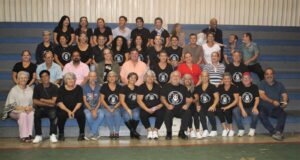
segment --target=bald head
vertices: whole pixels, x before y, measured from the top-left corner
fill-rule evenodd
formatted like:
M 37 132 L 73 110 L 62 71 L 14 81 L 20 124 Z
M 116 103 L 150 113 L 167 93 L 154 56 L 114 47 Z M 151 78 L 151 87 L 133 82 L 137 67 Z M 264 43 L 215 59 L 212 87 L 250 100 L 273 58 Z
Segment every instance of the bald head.
M 214 29 L 218 28 L 217 27 L 218 22 L 216 18 L 212 18 L 210 21 L 210 27 Z

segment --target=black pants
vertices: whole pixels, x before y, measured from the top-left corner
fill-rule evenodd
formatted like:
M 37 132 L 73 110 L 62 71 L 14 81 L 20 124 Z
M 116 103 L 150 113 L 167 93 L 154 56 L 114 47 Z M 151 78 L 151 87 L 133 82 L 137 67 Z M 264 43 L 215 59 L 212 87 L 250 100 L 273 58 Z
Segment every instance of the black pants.
M 190 117 L 190 113 L 191 114 L 189 109 L 187 110 L 183 110 L 182 107 L 177 107 L 172 110 L 170 110 L 166 109 L 165 119 L 165 123 L 167 131 L 168 132 L 172 132 L 173 119 L 174 117 L 181 118 L 181 122 L 180 131 L 185 131 L 187 129 Z
M 233 115 L 233 108 L 230 109 L 225 111 L 221 110 L 221 108 L 217 108 L 216 110 L 216 114 L 219 119 L 221 123 L 225 123 L 225 119 L 228 124 L 232 124 L 233 118 L 232 119 Z
M 41 122 L 42 118 L 49 118 L 50 122 L 50 135 L 53 134 L 57 134 L 56 113 L 56 108 L 54 107 L 36 107 L 35 110 L 34 114 L 34 118 L 35 134 L 38 135 L 42 135 L 42 131 Z
M 253 65 L 248 65 L 248 68 L 250 72 L 252 72 L 256 73 L 260 80 L 260 81 L 264 79 L 264 72 L 260 64 L 258 63 L 257 63 Z
M 193 122 L 194 122 L 195 129 L 199 129 L 200 127 L 200 125 L 199 112 L 197 112 L 196 107 L 193 103 L 189 108 L 189 109 L 191 113 L 191 115 L 189 121 L 188 127 L 191 128 L 192 128 Z
M 67 112 L 60 110 L 57 111 L 58 124 L 59 134 L 64 134 L 64 130 L 65 124 L 68 118 L 69 118 Z M 76 119 L 79 127 L 80 134 L 84 134 L 85 128 L 85 124 L 86 120 L 85 115 L 82 109 L 80 109 L 76 111 L 75 114 L 74 118 Z
M 156 129 L 160 129 L 163 123 L 165 114 L 165 109 L 164 107 L 160 109 L 155 111 L 153 114 L 151 114 L 142 109 L 140 113 L 140 119 L 145 128 L 147 129 L 151 127 L 149 120 L 149 117 L 153 117 L 157 118 L 155 120 L 155 127 Z
M 210 123 L 212 127 L 212 130 L 215 131 L 216 131 L 216 124 L 215 113 L 213 112 L 208 111 L 208 108 L 202 107 L 199 114 L 200 115 L 200 119 L 202 126 L 203 130 L 207 130 L 208 129 L 207 124 L 206 116 L 207 117 L 208 117 Z

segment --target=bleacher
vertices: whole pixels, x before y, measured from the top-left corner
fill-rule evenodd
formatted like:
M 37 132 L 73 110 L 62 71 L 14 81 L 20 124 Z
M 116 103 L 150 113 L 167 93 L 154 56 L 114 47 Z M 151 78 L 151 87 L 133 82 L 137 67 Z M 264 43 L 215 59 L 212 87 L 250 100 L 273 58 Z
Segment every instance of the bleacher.
M 287 109 L 288 117 L 286 127 L 286 132 L 300 132 L 300 109 L 297 104 L 300 104 L 300 54 L 300 27 L 282 27 L 260 26 L 245 26 L 219 25 L 219 28 L 223 30 L 223 36 L 225 44 L 227 43 L 227 37 L 231 34 L 237 34 L 240 39 L 244 32 L 251 32 L 254 40 L 259 46 L 261 50 L 260 62 L 263 67 L 273 67 L 276 71 L 276 79 L 284 83 L 288 91 L 290 103 Z M 23 23 L 19 22 L 13 23 L 7 23 L 1 22 L 0 25 L 0 107 L 3 107 L 9 90 L 13 85 L 11 78 L 11 71 L 15 63 L 21 61 L 21 51 L 27 49 L 31 51 L 32 55 L 32 60 L 35 61 L 35 56 L 34 54 L 37 44 L 42 41 L 42 31 L 47 30 L 52 31 L 58 23 Z M 15 121 L 9 119 L 4 121 L 0 121 L 0 137 L 17 137 L 18 135 L 17 125 Z M 188 37 L 189 33 L 198 33 L 203 29 L 207 27 L 207 25 L 188 25 L 183 24 L 182 26 L 187 35 L 186 40 L 188 43 Z M 77 122 L 73 119 L 66 124 L 67 127 L 66 136 L 77 136 Z M 266 131 L 259 123 L 257 133 L 266 133 Z M 112 28 L 116 28 L 117 24 L 106 24 Z M 146 24 L 145 26 L 150 29 L 153 28 L 153 24 Z M 47 126 L 49 125 L 47 120 L 43 120 L 43 126 Z M 129 28 L 134 28 L 136 24 L 129 24 Z M 76 28 L 79 24 L 72 23 L 72 27 Z M 167 25 L 170 31 L 172 28 L 173 24 Z M 88 27 L 95 28 L 95 24 L 93 23 Z M 43 132 L 47 134 L 48 129 Z M 218 128 L 221 129 L 221 128 L 218 124 Z

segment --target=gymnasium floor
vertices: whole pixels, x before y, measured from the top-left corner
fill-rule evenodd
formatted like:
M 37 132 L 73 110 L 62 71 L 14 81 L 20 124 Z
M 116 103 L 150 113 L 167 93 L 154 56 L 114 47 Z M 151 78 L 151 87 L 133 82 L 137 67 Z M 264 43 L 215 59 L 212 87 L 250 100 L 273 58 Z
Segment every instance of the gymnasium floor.
M 262 159 L 266 160 L 270 159 L 275 160 L 298 160 L 300 155 L 300 134 L 296 135 L 287 135 L 285 140 L 282 142 L 275 141 L 266 135 L 259 135 L 255 137 L 224 137 L 209 138 L 201 140 L 196 140 L 192 139 L 188 140 L 181 140 L 176 137 L 174 137 L 172 141 L 166 141 L 162 136 L 158 141 L 154 140 L 148 140 L 143 137 L 142 140 L 131 140 L 127 137 L 121 137 L 120 140 L 110 140 L 107 138 L 102 138 L 98 141 L 87 141 L 79 142 L 74 138 L 67 138 L 65 142 L 60 142 L 55 144 L 51 144 L 48 139 L 39 144 L 20 143 L 16 138 L 0 138 L 0 160 L 36 160 L 40 159 L 47 160 L 61 160 L 59 159 L 68 160 L 77 160 L 95 159 L 100 160 L 104 159 L 131 160 L 179 160 L 183 159 L 188 160 L 200 160 L 202 159 L 207 160 L 214 159 L 218 160 L 222 159 L 237 160 L 258 160 Z

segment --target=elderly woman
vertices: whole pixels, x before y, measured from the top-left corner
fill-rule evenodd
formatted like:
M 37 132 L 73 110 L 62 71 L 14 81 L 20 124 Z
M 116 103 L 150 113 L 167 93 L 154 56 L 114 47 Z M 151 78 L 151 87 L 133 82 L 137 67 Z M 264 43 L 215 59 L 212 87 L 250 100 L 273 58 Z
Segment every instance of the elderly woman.
M 221 63 L 219 63 L 220 55 L 218 52 L 213 52 L 211 55 L 211 59 L 212 63 L 210 64 L 205 65 L 203 70 L 208 72 L 209 76 L 210 83 L 216 86 L 220 85 L 222 82 L 223 77 L 225 70 L 225 65 Z
M 147 138 L 150 139 L 158 139 L 158 131 L 161 127 L 163 123 L 165 113 L 165 109 L 162 104 L 160 100 L 160 95 L 161 89 L 160 85 L 156 84 L 155 80 L 156 78 L 155 72 L 151 70 L 149 70 L 145 73 L 144 78 L 144 84 L 143 84 L 139 87 L 138 92 L 137 101 L 142 110 L 141 110 L 140 114 L 140 118 L 142 123 L 147 130 L 148 131 Z M 154 127 L 151 127 L 149 119 L 149 117 L 155 117 L 155 123 Z
M 111 139 L 115 139 L 119 138 L 119 134 L 120 126 L 122 120 L 121 113 L 119 107 L 120 107 L 119 96 L 120 91 L 121 87 L 116 83 L 117 79 L 117 75 L 114 71 L 110 71 L 107 76 L 108 81 L 109 82 L 102 85 L 100 92 L 100 99 L 101 103 L 105 108 L 105 118 L 110 131 L 110 137 Z
M 58 138 L 61 142 L 65 140 L 64 134 L 64 130 L 65 124 L 68 118 L 73 119 L 75 117 L 79 126 L 79 132 L 78 141 L 81 141 L 85 139 L 84 133 L 85 127 L 85 122 L 86 120 L 85 115 L 83 111 L 83 107 L 81 107 L 83 103 L 83 91 L 81 87 L 75 83 L 76 81 L 76 76 L 73 72 L 69 72 L 64 75 L 64 85 L 61 86 L 58 91 L 57 102 L 58 109 L 57 111 L 59 135 Z
M 32 85 L 33 85 L 36 79 L 36 70 L 37 66 L 33 63 L 31 61 L 31 54 L 29 50 L 24 50 L 21 55 L 22 57 L 22 61 L 15 64 L 12 71 L 12 78 L 15 84 L 19 83 L 18 82 L 17 77 L 18 72 L 23 71 L 25 71 L 29 73 L 28 82 L 27 80 L 27 85 L 31 86 Z
M 17 85 L 14 86 L 10 91 L 7 98 L 5 105 L 6 108 L 11 108 L 12 111 L 9 112 L 9 117 L 10 117 L 17 120 L 19 127 L 19 136 L 22 142 L 31 142 L 32 138 L 32 133 L 34 121 L 33 102 L 32 103 L 33 90 L 32 88 L 27 86 L 27 82 L 28 82 L 30 76 L 28 72 L 23 71 L 19 71 L 17 75 Z

